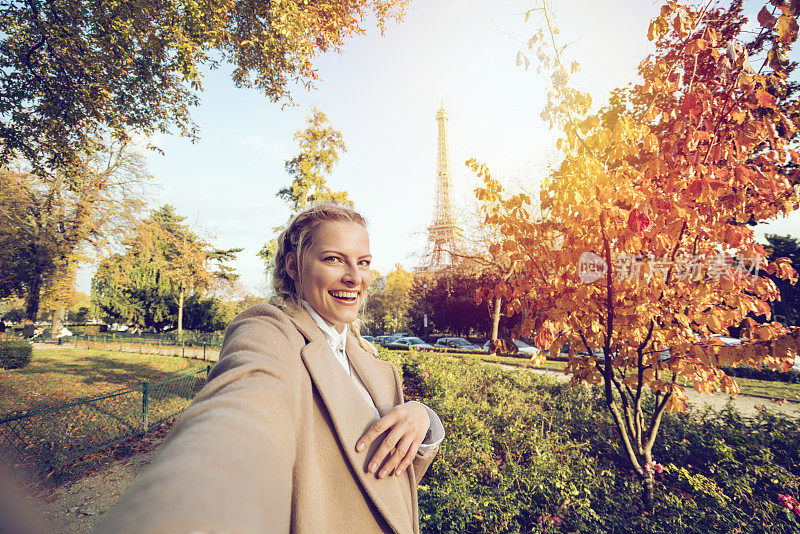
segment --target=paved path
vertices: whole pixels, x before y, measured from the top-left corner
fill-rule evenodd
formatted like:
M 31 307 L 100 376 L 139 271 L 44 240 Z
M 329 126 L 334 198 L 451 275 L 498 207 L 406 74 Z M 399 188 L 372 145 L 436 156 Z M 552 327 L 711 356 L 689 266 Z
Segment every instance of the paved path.
M 735 408 L 744 415 L 753 415 L 761 408 L 796 416 L 800 416 L 800 403 L 790 401 L 776 402 L 769 399 L 741 394 L 735 397 L 722 393 L 710 395 L 697 393 L 693 388 L 686 388 L 685 391 L 688 398 L 690 407 L 697 410 L 702 410 L 708 407 L 718 410 L 724 408 L 728 401 L 732 401 Z M 562 372 L 539 369 L 528 369 L 529 371 L 552 376 L 567 382 L 571 378 Z M 520 370 L 524 368 L 502 364 L 493 364 L 499 365 L 505 369 Z

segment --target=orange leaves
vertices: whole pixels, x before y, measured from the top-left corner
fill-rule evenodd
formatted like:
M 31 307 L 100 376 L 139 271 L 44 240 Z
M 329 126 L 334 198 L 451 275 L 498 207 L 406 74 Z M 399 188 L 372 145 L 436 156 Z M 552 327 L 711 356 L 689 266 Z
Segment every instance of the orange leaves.
M 760 106 L 763 107 L 774 109 L 776 104 L 777 100 L 774 96 L 769 93 L 762 88 L 758 88 L 756 92 L 756 98 Z
M 690 54 L 696 54 L 700 52 L 708 49 L 709 43 L 705 39 L 700 38 L 689 41 L 686 46 L 686 52 Z
M 699 117 L 703 111 L 703 106 L 697 94 L 693 93 L 687 93 L 684 98 L 680 108 L 680 113 L 695 118 Z
M 637 209 L 633 209 L 629 214 L 627 224 L 629 230 L 636 235 L 640 237 L 643 236 L 643 232 L 649 228 L 651 224 L 650 217 L 646 214 L 641 212 Z
M 534 339 L 537 346 L 545 350 L 549 350 L 553 343 L 555 339 L 555 331 L 551 322 L 547 322 L 542 325 Z

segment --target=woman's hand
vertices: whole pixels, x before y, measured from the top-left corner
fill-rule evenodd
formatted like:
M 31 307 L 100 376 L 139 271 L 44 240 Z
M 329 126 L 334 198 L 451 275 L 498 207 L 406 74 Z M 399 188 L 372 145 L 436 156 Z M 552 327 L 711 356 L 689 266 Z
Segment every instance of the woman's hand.
M 384 478 L 394 472 L 395 476 L 400 476 L 412 463 L 420 445 L 423 441 L 430 426 L 430 419 L 425 407 L 418 403 L 408 402 L 394 407 L 384 416 L 372 425 L 357 443 L 356 449 L 359 453 L 364 450 L 383 433 L 389 431 L 370 461 L 367 472 L 377 473 L 378 478 Z M 384 460 L 393 448 L 394 452 L 383 465 Z

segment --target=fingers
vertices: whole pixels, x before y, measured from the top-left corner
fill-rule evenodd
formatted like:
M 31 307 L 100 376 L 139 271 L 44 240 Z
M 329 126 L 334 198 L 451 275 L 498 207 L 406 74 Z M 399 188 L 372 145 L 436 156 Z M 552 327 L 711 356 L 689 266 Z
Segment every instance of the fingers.
M 386 415 L 375 422 L 359 440 L 356 446 L 356 450 L 360 452 L 366 448 L 385 431 L 394 425 L 397 418 L 397 413 L 394 409 L 389 411 Z
M 370 461 L 367 471 L 376 475 L 380 478 L 385 478 L 394 468 L 400 462 L 400 457 L 394 463 L 392 460 L 398 453 L 397 446 L 401 443 L 404 436 L 403 428 L 399 428 L 400 425 L 396 425 L 389 433 L 378 448 Z M 389 459 L 386 465 L 382 465 L 386 457 L 394 448 L 395 452 Z M 406 439 L 405 446 L 406 448 L 401 456 L 401 459 L 410 445 Z M 377 471 L 381 467 L 380 473 Z
M 412 463 L 418 451 L 420 445 L 422 441 L 422 438 L 419 438 L 412 441 L 405 455 L 401 460 L 399 464 L 395 470 L 395 476 L 400 476 Z
M 429 424 L 428 416 L 424 408 L 420 411 L 418 406 L 410 405 L 400 405 L 392 409 L 383 417 L 371 426 L 358 442 L 356 448 L 359 452 L 364 450 L 382 434 L 389 431 L 370 460 L 367 471 L 375 474 L 381 479 L 393 473 L 398 476 L 409 466 L 415 457 L 419 447 L 423 440 Z

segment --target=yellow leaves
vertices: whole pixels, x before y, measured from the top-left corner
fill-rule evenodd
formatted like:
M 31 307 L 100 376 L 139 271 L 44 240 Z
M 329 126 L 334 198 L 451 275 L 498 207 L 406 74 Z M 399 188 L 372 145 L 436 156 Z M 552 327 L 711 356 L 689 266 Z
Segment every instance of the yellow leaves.
M 793 16 L 784 14 L 778 20 L 775 28 L 778 35 L 778 41 L 785 45 L 789 45 L 797 39 L 798 31 L 798 22 Z
M 654 41 L 663 36 L 669 31 L 669 24 L 663 15 L 652 20 L 648 28 L 647 37 L 649 41 Z
M 689 26 L 683 13 L 678 13 L 675 17 L 673 21 L 673 26 L 674 30 L 680 37 L 684 37 L 688 34 Z
M 705 50 L 709 48 L 709 43 L 705 39 L 699 38 L 688 42 L 685 49 L 687 53 L 692 54 L 696 54 Z
M 599 118 L 595 115 L 591 115 L 593 116 L 588 117 L 584 120 L 578 124 L 578 126 L 584 134 L 595 127 L 599 126 Z
M 643 142 L 643 146 L 646 151 L 653 153 L 657 153 L 659 149 L 660 144 L 658 139 L 655 134 L 651 133 L 645 137 Z

